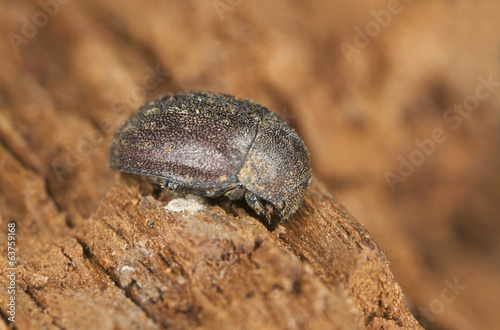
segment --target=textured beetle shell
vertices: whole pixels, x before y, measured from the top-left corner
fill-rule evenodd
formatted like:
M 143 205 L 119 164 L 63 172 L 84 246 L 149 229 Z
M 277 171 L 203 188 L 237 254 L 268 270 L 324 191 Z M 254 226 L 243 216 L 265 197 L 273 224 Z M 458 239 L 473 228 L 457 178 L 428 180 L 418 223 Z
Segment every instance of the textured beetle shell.
M 210 197 L 226 194 L 234 199 L 242 198 L 244 194 L 254 195 L 264 203 L 272 205 L 275 213 L 285 219 L 296 210 L 302 202 L 311 177 L 308 153 L 302 141 L 295 132 L 288 127 L 284 121 L 262 106 L 247 100 L 238 99 L 229 95 L 196 92 L 172 94 L 146 104 L 130 117 L 116 133 L 112 143 L 109 162 L 111 168 L 125 172 L 144 175 L 164 184 L 166 188 L 177 191 L 191 192 Z M 228 191 L 236 192 L 231 195 Z

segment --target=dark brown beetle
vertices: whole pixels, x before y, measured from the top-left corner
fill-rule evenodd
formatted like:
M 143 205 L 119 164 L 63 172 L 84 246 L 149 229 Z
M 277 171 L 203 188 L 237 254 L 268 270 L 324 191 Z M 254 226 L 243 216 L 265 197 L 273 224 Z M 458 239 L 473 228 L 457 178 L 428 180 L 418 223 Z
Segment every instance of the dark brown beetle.
M 208 197 L 226 196 L 233 200 L 244 199 L 260 215 L 264 215 L 270 224 L 272 213 L 286 220 L 302 203 L 311 179 L 310 160 L 304 144 L 297 134 L 280 118 L 261 105 L 229 95 L 206 92 L 182 92 L 168 95 L 147 103 L 131 116 L 116 133 L 111 146 L 109 164 L 112 169 L 147 176 L 150 180 L 163 186 L 167 189 L 179 192 L 189 192 Z

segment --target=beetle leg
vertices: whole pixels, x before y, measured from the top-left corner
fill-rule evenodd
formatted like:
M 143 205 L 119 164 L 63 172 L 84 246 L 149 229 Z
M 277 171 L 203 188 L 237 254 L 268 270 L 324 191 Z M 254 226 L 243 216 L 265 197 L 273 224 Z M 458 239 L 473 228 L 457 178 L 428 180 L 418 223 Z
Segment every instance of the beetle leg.
M 262 204 L 259 200 L 259 198 L 253 193 L 251 193 L 247 191 L 245 195 L 245 199 L 248 205 L 253 209 L 254 209 L 257 214 L 265 216 L 269 226 L 270 224 L 271 226 L 271 214 L 268 212 L 266 210 Z
M 231 200 L 238 200 L 242 199 L 245 195 L 245 189 L 239 186 L 235 186 L 225 191 L 223 194 L 229 198 Z
M 149 176 L 146 179 L 154 184 L 160 185 L 163 188 L 170 191 L 178 191 L 178 185 L 172 182 L 167 181 L 163 178 L 159 177 L 155 177 Z
M 160 177 L 150 176 L 148 176 L 146 177 L 148 181 L 154 184 L 161 185 L 159 186 L 164 187 L 165 181 L 165 180 Z

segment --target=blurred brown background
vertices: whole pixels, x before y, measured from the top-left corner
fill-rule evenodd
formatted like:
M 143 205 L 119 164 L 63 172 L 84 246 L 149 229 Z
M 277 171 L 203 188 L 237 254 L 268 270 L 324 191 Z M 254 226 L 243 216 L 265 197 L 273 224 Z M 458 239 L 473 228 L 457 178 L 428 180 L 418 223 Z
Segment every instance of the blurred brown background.
M 499 329 L 498 311 L 500 307 L 500 125 L 500 3 L 496 1 L 363 1 L 352 3 L 333 1 L 249 1 L 245 0 L 195 1 L 104 1 L 54 0 L 50 1 L 0 1 L 0 42 L 0 144 L 7 150 L 13 146 L 23 151 L 20 161 L 36 173 L 41 173 L 57 207 L 67 212 L 69 226 L 78 226 L 92 213 L 108 189 L 114 173 L 105 166 L 111 135 L 130 113 L 148 99 L 179 90 L 213 90 L 255 100 L 284 117 L 300 134 L 310 151 L 314 173 L 367 229 L 385 252 L 406 296 L 407 304 L 423 326 L 429 329 Z M 0 207 L 5 210 L 20 199 L 3 189 Z M 82 132 L 78 135 L 65 136 L 68 126 Z M 82 191 L 71 190 L 74 184 L 90 187 Z M 2 216 L 18 217 L 23 215 L 9 213 Z

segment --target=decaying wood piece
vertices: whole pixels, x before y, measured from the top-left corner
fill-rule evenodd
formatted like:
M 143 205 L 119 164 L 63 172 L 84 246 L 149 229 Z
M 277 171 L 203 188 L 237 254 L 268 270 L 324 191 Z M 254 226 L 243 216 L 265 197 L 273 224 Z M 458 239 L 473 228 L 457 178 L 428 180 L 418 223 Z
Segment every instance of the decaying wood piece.
M 44 182 L 29 170 L 11 171 L 12 181 L 3 181 L 5 190 L 18 184 L 25 187 L 25 204 L 32 219 L 19 222 L 20 251 L 17 327 L 96 327 L 107 329 L 119 327 L 146 328 L 174 327 L 225 328 L 341 328 L 419 327 L 403 302 L 401 289 L 390 272 L 384 254 L 363 227 L 314 180 L 304 205 L 290 220 L 268 230 L 244 203 L 176 196 L 172 202 L 168 193 L 160 193 L 150 184 L 133 176 L 116 174 L 115 185 L 109 190 L 97 211 L 81 227 L 70 229 L 65 223 L 65 217 L 44 192 Z M 3 148 L 4 169 L 23 168 L 17 160 Z M 2 229 L 12 219 L 2 218 Z M 1 291 L 0 300 L 6 301 L 6 291 Z
M 178 327 L 223 328 L 342 328 L 419 327 L 403 302 L 401 289 L 390 272 L 386 258 L 365 229 L 328 195 L 319 183 L 314 181 L 303 207 L 288 221 L 269 231 L 244 203 L 234 203 L 222 200 L 212 201 L 189 197 L 178 197 L 173 201 L 158 200 L 150 184 L 117 174 L 116 185 L 110 189 L 100 206 L 83 228 L 74 232 L 74 237 L 61 238 L 47 244 L 43 258 L 22 264 L 20 274 L 23 292 L 20 297 L 23 307 L 19 319 L 21 323 L 37 326 L 50 324 L 66 328 L 84 324 L 108 328 L 127 325 L 138 328 Z M 176 203 L 180 205 L 174 212 L 172 207 Z
M 0 233 L 4 237 L 8 222 L 17 223 L 16 324 L 7 323 L 8 277 L 0 276 L 0 330 L 15 325 L 18 328 L 154 329 L 165 327 L 213 329 L 212 328 L 369 328 L 419 327 L 402 300 L 402 291 L 390 272 L 387 260 L 367 231 L 314 180 L 303 207 L 289 221 L 268 229 L 244 203 L 187 199 L 191 207 L 179 213 L 165 208 L 172 196 L 159 192 L 150 184 L 130 176 L 118 175 L 105 166 L 112 134 L 136 104 L 124 107 L 123 94 L 128 101 L 151 68 L 160 69 L 158 83 L 164 83 L 152 93 L 201 88 L 226 89 L 254 73 L 251 86 L 265 86 L 250 95 L 275 95 L 275 108 L 281 103 L 276 81 L 266 76 L 268 70 L 255 70 L 254 65 L 241 65 L 242 50 L 248 51 L 236 42 L 232 54 L 239 61 L 204 64 L 190 69 L 173 59 L 184 58 L 185 51 L 171 52 L 186 45 L 186 37 L 199 35 L 190 32 L 199 28 L 190 21 L 176 20 L 178 11 L 164 10 L 160 16 L 156 4 L 140 3 L 142 20 L 137 20 L 137 8 L 118 2 L 71 3 L 17 53 L 6 37 L 0 40 L 3 68 L 0 70 Z M 2 31 L 18 33 L 23 17 L 40 11 L 36 3 L 23 4 L 13 1 L 12 6 L 28 6 L 29 8 L 2 11 Z M 109 30 L 117 22 L 154 26 L 151 40 L 142 35 L 141 29 L 116 27 L 116 36 Z M 187 2 L 174 3 L 195 20 L 207 16 L 201 5 L 192 6 Z M 192 72 L 199 76 L 226 77 L 223 83 L 192 84 Z M 2 238 L 0 269 L 7 270 L 6 247 Z M 211 31 L 220 35 L 220 21 L 214 16 Z M 196 39 L 185 52 L 198 54 Z M 283 95 L 294 95 L 291 91 L 304 89 L 298 85 Z M 270 68 L 266 60 L 255 67 Z M 240 11 L 240 15 L 252 15 L 252 11 Z M 110 22 L 107 18 L 113 16 L 119 20 Z M 318 86 L 329 86 L 319 79 Z M 281 84 L 293 79 L 280 79 Z M 245 38 L 250 43 L 258 39 Z M 256 49 L 267 49 L 255 44 Z

